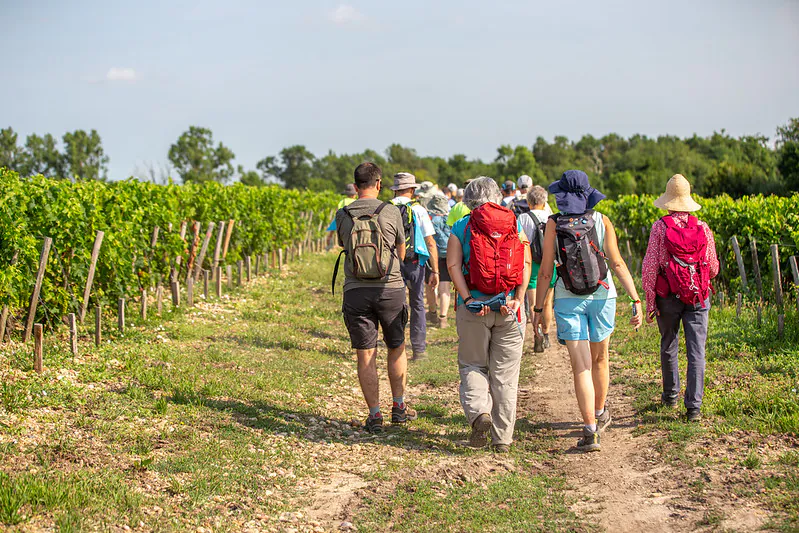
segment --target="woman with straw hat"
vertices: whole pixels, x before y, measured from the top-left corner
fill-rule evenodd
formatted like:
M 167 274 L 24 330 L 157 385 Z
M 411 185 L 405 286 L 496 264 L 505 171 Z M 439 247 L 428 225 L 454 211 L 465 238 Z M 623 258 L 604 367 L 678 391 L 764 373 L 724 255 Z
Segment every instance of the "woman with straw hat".
M 691 196 L 691 185 L 684 176 L 677 174 L 668 181 L 665 193 L 654 201 L 654 206 L 669 212 L 653 224 L 647 250 L 642 267 L 642 283 L 646 297 L 647 322 L 652 323 L 656 317 L 661 336 L 661 362 L 663 383 L 662 404 L 669 407 L 676 407 L 680 388 L 678 358 L 680 323 L 683 323 L 688 365 L 684 403 L 688 422 L 701 419 L 701 406 L 704 388 L 705 350 L 708 328 L 708 314 L 710 306 L 710 280 L 718 274 L 719 268 L 713 233 L 707 225 L 690 214 L 702 208 Z

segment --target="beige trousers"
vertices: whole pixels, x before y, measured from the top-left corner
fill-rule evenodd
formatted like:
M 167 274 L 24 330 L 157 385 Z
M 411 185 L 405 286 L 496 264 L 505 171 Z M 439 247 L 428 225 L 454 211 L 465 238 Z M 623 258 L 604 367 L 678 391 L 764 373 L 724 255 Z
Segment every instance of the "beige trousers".
M 515 316 L 504 316 L 497 312 L 491 312 L 481 317 L 472 313 L 463 305 L 459 305 L 456 314 L 457 331 L 459 336 L 458 359 L 460 378 L 460 400 L 470 426 L 480 414 L 491 413 L 493 425 L 491 432 L 493 444 L 512 444 L 515 421 L 518 383 L 524 338 L 517 325 Z M 522 332 L 526 321 L 522 308 Z

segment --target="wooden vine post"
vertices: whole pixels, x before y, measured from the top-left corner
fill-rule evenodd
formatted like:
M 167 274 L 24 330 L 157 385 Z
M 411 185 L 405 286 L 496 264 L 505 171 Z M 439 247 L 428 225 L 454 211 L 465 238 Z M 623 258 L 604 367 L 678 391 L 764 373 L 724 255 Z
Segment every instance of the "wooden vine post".
M 125 326 L 125 298 L 119 298 L 118 303 L 118 329 L 120 334 L 124 334 Z
M 225 237 L 222 255 L 222 259 L 226 258 L 229 247 L 229 245 L 236 220 L 230 219 L 227 225 L 227 231 Z
M 159 283 L 156 288 L 156 311 L 159 318 L 162 314 L 163 306 L 163 286 Z
M 101 327 L 102 323 L 102 309 L 99 305 L 95 307 L 95 336 L 94 334 L 95 341 L 95 346 L 98 347 L 100 346 L 102 339 Z
M 187 265 L 187 279 L 193 275 L 193 271 L 197 249 L 199 245 L 200 233 L 201 227 L 199 222 L 195 221 L 193 224 L 193 239 L 189 251 Z
M 40 374 L 43 373 L 43 328 L 42 324 L 34 324 L 33 328 L 34 344 L 34 371 Z
M 789 258 L 789 262 L 792 274 L 795 291 L 797 310 L 799 313 L 799 267 L 797 264 L 797 256 L 792 256 Z
M 69 334 L 71 354 L 74 356 L 78 356 L 78 350 L 77 337 L 78 337 L 76 321 L 76 316 L 73 312 L 68 315 L 68 320 Z
M 99 253 L 104 236 L 104 231 L 97 231 L 95 240 L 92 251 L 86 284 L 84 289 L 82 306 L 79 312 L 79 319 L 81 323 L 84 321 L 85 315 L 87 310 L 93 282 L 96 270 L 96 265 L 99 257 Z
M 206 302 L 209 300 L 209 271 L 207 270 L 203 270 L 203 295 Z
M 216 297 L 221 300 L 222 294 L 222 270 L 221 265 L 215 268 L 216 272 L 214 278 L 215 278 L 216 292 Z
M 215 225 L 213 222 L 209 222 L 204 239 L 203 239 L 201 248 L 197 257 L 193 276 L 196 282 L 199 278 L 200 274 L 203 269 L 202 265 L 207 251 L 211 236 L 212 236 Z
M 763 301 L 763 293 L 762 280 L 757 249 L 757 245 L 755 237 L 750 237 L 750 245 L 752 260 L 755 282 L 757 288 L 759 300 Z
M 174 264 L 170 273 L 170 282 L 174 282 L 178 279 L 182 261 L 182 255 L 178 254 L 174 260 Z M 180 238 L 185 242 L 185 238 L 187 230 L 187 222 L 182 220 L 179 234 Z
M 188 278 L 186 285 L 186 302 L 187 306 L 192 307 L 194 304 L 194 281 L 192 278 Z
M 747 288 L 747 279 L 743 261 L 737 237 L 733 235 L 731 241 L 739 272 L 741 280 L 742 287 L 742 291 L 746 292 Z
M 224 221 L 219 221 L 218 226 L 218 233 L 215 247 L 214 251 L 212 268 L 215 272 L 219 264 L 221 256 L 223 241 L 224 243 L 225 225 Z
M 784 325 L 784 313 L 781 276 L 779 258 L 779 254 L 778 245 L 772 244 L 770 248 L 772 263 L 773 282 L 778 310 L 778 336 L 782 336 Z
M 49 256 L 49 252 L 52 245 L 52 239 L 45 236 L 39 260 L 39 265 L 33 291 L 30 302 L 29 309 L 25 331 L 23 337 L 23 342 L 29 342 L 32 333 L 41 287 L 46 269 L 47 261 Z

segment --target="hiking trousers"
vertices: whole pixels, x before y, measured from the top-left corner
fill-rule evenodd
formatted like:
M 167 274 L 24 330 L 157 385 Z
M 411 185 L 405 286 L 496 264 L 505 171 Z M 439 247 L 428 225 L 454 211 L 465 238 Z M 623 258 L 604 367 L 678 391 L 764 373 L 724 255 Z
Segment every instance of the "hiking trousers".
M 493 444 L 512 444 L 515 423 L 518 383 L 524 338 L 517 323 L 516 316 L 504 316 L 498 312 L 490 312 L 482 317 L 470 312 L 465 305 L 459 305 L 456 312 L 457 331 L 459 336 L 458 357 L 460 380 L 460 401 L 470 426 L 480 414 L 490 413 L 492 420 L 491 436 Z M 522 332 L 526 324 L 526 318 L 522 309 Z
M 684 329 L 687 363 L 687 375 L 684 400 L 685 409 L 697 409 L 701 407 L 704 392 L 705 356 L 705 347 L 707 338 L 710 303 L 709 299 L 702 305 L 693 306 L 684 303 L 674 294 L 667 297 L 657 296 L 656 303 L 659 313 L 657 321 L 661 336 L 661 361 L 663 384 L 662 401 L 673 402 L 678 398 L 680 389 L 680 375 L 678 363 L 679 332 L 681 322 Z
M 402 266 L 403 279 L 404 279 L 409 292 L 410 322 L 410 338 L 413 355 L 424 354 L 426 350 L 426 319 L 424 285 L 425 285 L 425 267 L 416 262 L 405 262 Z

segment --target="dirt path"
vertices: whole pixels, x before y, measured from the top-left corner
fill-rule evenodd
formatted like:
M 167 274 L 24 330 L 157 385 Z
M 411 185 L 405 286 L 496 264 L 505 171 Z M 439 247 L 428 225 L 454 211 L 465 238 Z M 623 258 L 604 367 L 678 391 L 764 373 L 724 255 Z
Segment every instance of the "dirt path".
M 608 402 L 614 421 L 602 436 L 602 449 L 601 453 L 581 454 L 574 448 L 582 427 L 574 390 L 568 353 L 563 346 L 554 346 L 543 354 L 526 353 L 524 357 L 534 357 L 535 375 L 518 413 L 536 422 L 544 434 L 554 436 L 558 460 L 551 466 L 568 479 L 575 502 L 572 507 L 581 517 L 596 521 L 609 532 L 637 532 L 715 530 L 720 527 L 737 531 L 757 531 L 767 518 L 762 511 L 711 498 L 704 498 L 691 492 L 692 471 L 679 471 L 660 460 L 651 435 L 634 435 L 638 422 L 631 404 L 632 399 L 624 394 L 623 386 L 611 386 Z M 713 516 L 725 517 L 719 521 L 713 520 Z

